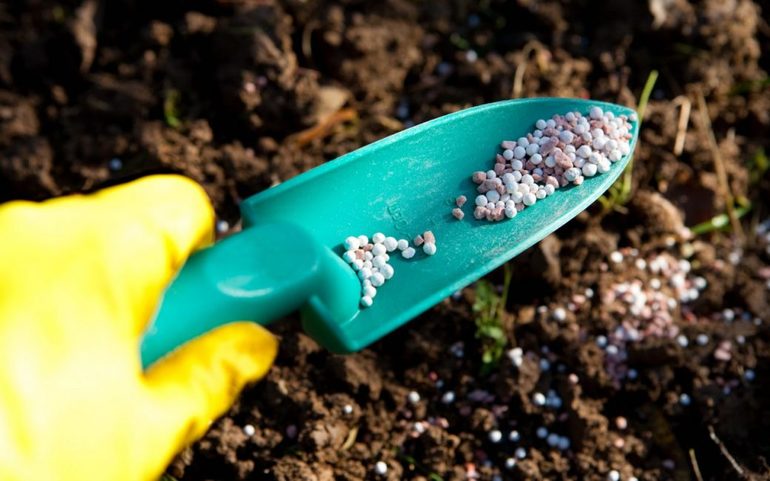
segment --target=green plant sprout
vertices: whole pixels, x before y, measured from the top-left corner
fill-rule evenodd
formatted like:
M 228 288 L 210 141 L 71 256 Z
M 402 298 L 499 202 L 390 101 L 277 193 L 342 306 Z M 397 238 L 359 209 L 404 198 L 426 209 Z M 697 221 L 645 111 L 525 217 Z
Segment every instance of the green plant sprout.
M 693 234 L 700 235 L 716 231 L 725 232 L 730 230 L 730 217 L 726 212 L 713 217 L 709 220 L 698 224 L 690 228 L 690 230 Z M 751 211 L 752 207 L 751 203 L 747 201 L 744 201 L 748 203 L 740 206 L 734 211 L 737 219 L 741 218 Z
M 630 158 L 621 178 L 612 185 L 606 194 L 599 198 L 605 213 L 614 210 L 622 210 L 624 205 L 630 200 L 632 187 L 634 158 L 632 153 Z M 640 131 L 648 102 L 659 74 L 657 70 L 652 70 L 647 79 L 639 100 L 637 108 L 638 120 L 638 124 L 637 129 Z
M 765 152 L 763 147 L 759 147 L 752 158 L 749 163 L 749 179 L 752 184 L 758 184 L 765 175 L 770 167 L 770 160 Z
M 427 475 L 430 481 L 444 481 L 444 478 L 438 474 L 429 470 L 429 469 L 420 463 L 412 456 L 399 451 L 397 457 L 403 462 L 405 462 L 405 464 L 414 466 L 417 470 Z
M 179 91 L 175 89 L 166 89 L 163 107 L 163 111 L 166 124 L 175 129 L 181 127 L 181 122 L 179 115 L 178 105 L 181 98 L 181 95 Z
M 512 271 L 509 264 L 504 264 L 504 278 L 502 294 L 498 294 L 492 283 L 484 279 L 478 281 L 475 287 L 476 297 L 472 307 L 476 326 L 476 337 L 482 341 L 482 352 L 483 372 L 487 372 L 494 367 L 502 356 L 508 341 L 502 322 L 505 312 L 505 308 L 512 275 Z
M 765 78 L 754 80 L 748 80 L 738 83 L 731 89 L 730 94 L 734 96 L 739 95 L 744 95 L 755 92 L 758 92 L 764 88 L 770 86 L 770 76 L 763 77 Z

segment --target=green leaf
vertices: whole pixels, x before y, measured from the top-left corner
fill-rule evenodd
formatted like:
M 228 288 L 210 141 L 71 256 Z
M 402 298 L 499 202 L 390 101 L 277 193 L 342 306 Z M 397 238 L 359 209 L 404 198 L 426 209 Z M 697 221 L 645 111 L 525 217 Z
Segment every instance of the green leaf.
M 762 179 L 770 166 L 770 160 L 765 152 L 763 147 L 759 147 L 755 153 L 750 163 L 749 167 L 751 183 L 756 184 Z
M 163 109 L 165 120 L 168 126 L 173 128 L 177 128 L 181 126 L 181 122 L 179 118 L 178 106 L 181 96 L 178 90 L 170 89 L 166 91 L 163 107 Z

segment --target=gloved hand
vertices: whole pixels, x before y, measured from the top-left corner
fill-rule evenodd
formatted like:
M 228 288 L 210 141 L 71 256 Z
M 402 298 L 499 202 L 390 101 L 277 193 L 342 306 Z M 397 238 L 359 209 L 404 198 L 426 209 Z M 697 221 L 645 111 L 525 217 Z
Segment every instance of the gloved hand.
M 224 326 L 191 342 L 142 373 L 138 348 L 143 329 L 153 314 L 163 290 L 191 252 L 212 241 L 213 212 L 202 189 L 191 181 L 178 176 L 155 176 L 86 196 L 70 196 L 41 203 L 11 202 L 0 207 L 0 480 L 146 481 L 157 479 L 173 456 L 187 444 L 204 434 L 213 419 L 225 412 L 244 384 L 264 376 L 275 356 L 278 344 L 272 335 L 254 323 L 237 323 Z

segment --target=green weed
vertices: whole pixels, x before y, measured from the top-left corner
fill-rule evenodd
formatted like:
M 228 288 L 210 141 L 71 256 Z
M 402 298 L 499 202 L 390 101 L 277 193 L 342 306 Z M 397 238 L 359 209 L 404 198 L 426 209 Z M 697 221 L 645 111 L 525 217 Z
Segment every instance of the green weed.
M 411 465 L 420 472 L 427 475 L 430 481 L 444 481 L 444 478 L 438 474 L 429 470 L 428 468 L 420 463 L 412 456 L 399 451 L 397 456 L 402 462 L 402 464 Z
M 165 121 L 168 126 L 176 129 L 181 126 L 181 122 L 179 112 L 179 103 L 181 99 L 181 95 L 179 91 L 175 89 L 166 89 L 163 106 L 163 110 Z
M 450 35 L 450 41 L 457 49 L 462 50 L 466 50 L 470 49 L 471 45 L 468 39 L 467 39 L 458 33 L 456 31 Z
M 755 92 L 758 92 L 764 88 L 770 86 L 770 75 L 763 78 L 756 80 L 748 80 L 737 83 L 731 90 L 729 94 L 735 96 L 740 95 L 744 95 Z
M 487 372 L 494 367 L 502 356 L 508 341 L 503 325 L 503 320 L 512 274 L 510 266 L 505 263 L 504 270 L 504 280 L 502 294 L 498 294 L 494 286 L 488 281 L 484 279 L 478 281 L 475 287 L 476 298 L 472 307 L 476 326 L 476 337 L 482 341 L 482 353 L 483 371 Z
M 604 209 L 605 213 L 615 210 L 622 210 L 624 205 L 630 200 L 632 187 L 634 158 L 632 152 L 632 156 L 629 160 L 622 175 L 599 200 Z M 637 131 L 640 132 L 647 105 L 655 84 L 659 75 L 657 70 L 652 70 L 648 77 L 640 97 L 637 108 L 638 122 Z
M 690 228 L 690 230 L 693 234 L 700 235 L 716 231 L 725 232 L 730 230 L 730 216 L 726 213 L 722 213 L 709 220 L 696 225 Z M 734 210 L 737 219 L 741 218 L 751 211 L 752 207 L 750 202 L 745 205 L 740 206 Z
M 758 184 L 767 172 L 770 167 L 770 160 L 765 152 L 763 147 L 759 147 L 749 163 L 749 177 L 751 184 Z

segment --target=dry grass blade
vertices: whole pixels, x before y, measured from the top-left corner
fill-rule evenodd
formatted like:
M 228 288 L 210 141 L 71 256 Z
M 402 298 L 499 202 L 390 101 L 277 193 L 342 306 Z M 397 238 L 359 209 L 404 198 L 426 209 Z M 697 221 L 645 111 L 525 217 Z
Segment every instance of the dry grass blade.
M 312 36 L 313 32 L 317 29 L 319 25 L 317 21 L 311 19 L 305 26 L 302 32 L 301 41 L 301 50 L 305 58 L 309 60 L 312 58 Z
M 690 117 L 692 104 L 690 100 L 686 96 L 682 95 L 673 100 L 673 105 L 680 108 L 679 117 L 677 127 L 677 133 L 673 152 L 676 156 L 680 156 L 683 151 L 687 129 Z
M 342 446 L 340 447 L 340 451 L 346 451 L 352 447 L 355 443 L 359 429 L 359 426 L 354 426 L 349 432 L 347 437 Z
M 693 449 L 690 449 L 689 452 L 690 459 L 692 466 L 694 475 L 695 475 L 697 481 L 703 481 L 703 479 L 699 466 L 695 453 Z
M 699 109 L 703 126 L 709 138 L 710 147 L 714 161 L 721 195 L 726 205 L 726 209 L 730 220 L 733 232 L 739 239 L 741 243 L 745 240 L 745 235 L 734 208 L 734 198 L 729 186 L 726 170 L 712 126 L 705 99 L 703 95 L 702 91 L 698 90 L 697 95 Z
M 709 425 L 708 427 L 709 435 L 711 439 L 718 447 L 723 455 L 730 463 L 733 468 L 738 474 L 741 478 L 745 479 L 749 479 L 744 469 L 735 459 L 730 453 L 722 441 L 718 437 L 715 432 L 713 426 Z
M 513 84 L 511 98 L 519 98 L 521 95 L 523 87 L 523 78 L 529 62 L 530 56 L 536 48 L 535 43 L 530 42 L 523 48 L 523 60 L 517 67 L 515 71 Z

